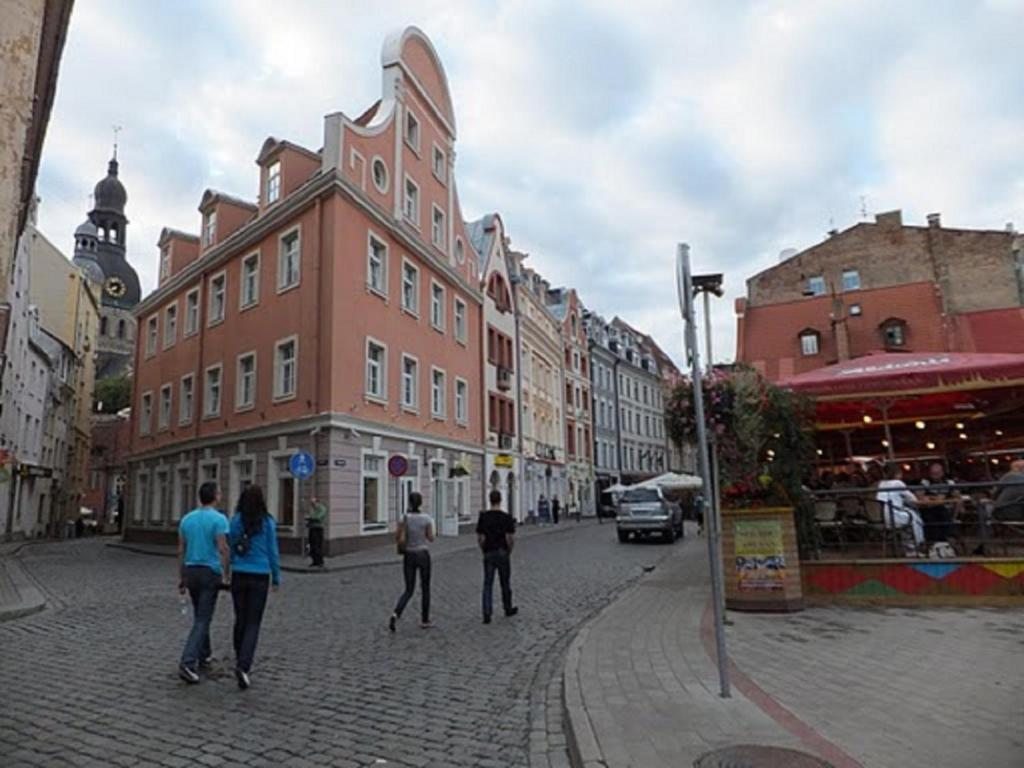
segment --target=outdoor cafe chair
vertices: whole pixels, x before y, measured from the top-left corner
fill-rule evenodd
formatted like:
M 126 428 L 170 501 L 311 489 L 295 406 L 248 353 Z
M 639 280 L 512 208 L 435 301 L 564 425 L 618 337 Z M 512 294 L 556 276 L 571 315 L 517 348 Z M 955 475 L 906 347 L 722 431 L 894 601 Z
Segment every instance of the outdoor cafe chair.
M 838 515 L 839 510 L 837 502 L 833 500 L 819 500 L 814 503 L 815 514 L 814 518 L 820 546 L 825 546 L 826 534 L 830 535 L 841 550 L 845 548 L 844 524 Z

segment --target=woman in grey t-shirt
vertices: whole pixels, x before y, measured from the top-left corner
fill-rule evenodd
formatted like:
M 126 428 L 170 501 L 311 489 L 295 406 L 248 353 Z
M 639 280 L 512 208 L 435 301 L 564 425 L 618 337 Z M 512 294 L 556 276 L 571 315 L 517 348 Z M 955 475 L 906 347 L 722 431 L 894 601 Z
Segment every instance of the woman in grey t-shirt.
M 420 576 L 421 604 L 421 628 L 429 628 L 431 561 L 428 544 L 434 540 L 433 520 L 421 511 L 422 495 L 414 491 L 409 497 L 409 511 L 399 524 L 396 537 L 400 551 L 404 552 L 403 565 L 405 588 L 388 622 L 391 633 L 395 631 L 397 622 L 407 604 L 414 594 L 417 571 Z

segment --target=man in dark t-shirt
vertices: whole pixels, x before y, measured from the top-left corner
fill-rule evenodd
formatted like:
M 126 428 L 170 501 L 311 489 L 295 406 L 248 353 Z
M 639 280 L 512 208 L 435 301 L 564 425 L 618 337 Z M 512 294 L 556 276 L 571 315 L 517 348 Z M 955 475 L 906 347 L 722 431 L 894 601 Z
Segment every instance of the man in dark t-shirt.
M 503 608 L 506 616 L 510 617 L 518 614 L 518 608 L 513 606 L 510 582 L 510 555 L 514 545 L 515 522 L 511 515 L 501 509 L 502 496 L 500 491 L 492 490 L 489 495 L 490 508 L 480 514 L 476 529 L 479 545 L 483 554 L 484 566 L 484 577 L 482 603 L 484 624 L 490 624 L 493 608 L 493 583 L 496 570 L 499 576 Z

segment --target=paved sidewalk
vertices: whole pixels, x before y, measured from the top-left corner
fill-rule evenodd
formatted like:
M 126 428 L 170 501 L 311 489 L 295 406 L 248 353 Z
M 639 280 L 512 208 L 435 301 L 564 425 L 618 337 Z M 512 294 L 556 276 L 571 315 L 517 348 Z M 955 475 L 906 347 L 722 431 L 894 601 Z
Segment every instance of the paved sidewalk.
M 966 768 L 1020 768 L 1024 763 L 1024 672 L 1020 661 L 1024 638 L 1024 613 L 1013 609 L 933 609 L 820 607 L 786 615 L 731 613 L 727 635 L 733 698 L 719 698 L 711 622 L 705 540 L 691 540 L 586 626 L 569 649 L 564 678 L 567 729 L 576 766 L 611 768 L 676 768 L 690 766 L 703 754 L 728 745 L 753 744 L 786 747 L 819 757 L 836 768 Z
M 713 749 L 741 744 L 760 744 L 816 752 L 777 723 L 734 686 L 732 698 L 724 699 L 719 696 L 717 667 L 702 643 L 701 624 L 709 596 L 706 539 L 691 538 L 651 574 L 621 597 L 581 632 L 569 650 L 564 681 L 568 732 L 576 747 L 572 751 L 576 766 L 618 768 L 677 768 L 693 765 L 694 761 Z
M 356 552 L 326 558 L 324 568 L 314 568 L 309 565 L 308 555 L 281 554 L 281 567 L 283 571 L 295 573 L 328 573 L 368 567 L 393 565 L 399 562 L 394 543 L 390 539 L 388 544 Z M 470 532 L 453 537 L 438 536 L 431 546 L 431 553 L 434 558 L 476 549 L 478 545 L 475 533 Z M 530 525 L 517 527 L 517 539 L 531 538 L 535 536 L 569 532 L 597 524 L 596 520 L 586 519 L 578 523 L 574 521 L 564 522 L 557 525 Z M 155 545 L 114 540 L 108 546 L 141 554 L 169 557 L 176 557 L 176 547 L 172 545 Z

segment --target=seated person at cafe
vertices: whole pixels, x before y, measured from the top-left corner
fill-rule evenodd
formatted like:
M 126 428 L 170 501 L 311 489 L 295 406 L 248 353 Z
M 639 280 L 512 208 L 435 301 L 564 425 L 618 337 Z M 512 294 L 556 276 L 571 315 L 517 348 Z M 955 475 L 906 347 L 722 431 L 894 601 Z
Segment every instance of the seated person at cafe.
M 1002 476 L 999 481 L 1000 485 L 994 501 L 992 516 L 994 520 L 1004 522 L 1024 522 L 1024 460 L 1018 459 L 1011 463 L 1009 472 Z
M 925 526 L 925 537 L 928 542 L 949 541 L 954 531 L 954 521 L 959 495 L 954 486 L 954 482 L 946 477 L 944 465 L 940 462 L 934 462 L 929 466 L 927 476 L 920 483 L 926 488 L 921 494 L 922 498 L 919 503 L 919 511 Z
M 877 485 L 876 500 L 883 505 L 885 525 L 896 528 L 910 528 L 913 536 L 913 543 L 908 542 L 906 547 L 908 555 L 916 554 L 920 546 L 924 541 L 923 523 L 915 508 L 918 499 L 907 487 L 902 478 L 902 468 L 896 463 L 886 466 L 884 474 L 885 478 Z

